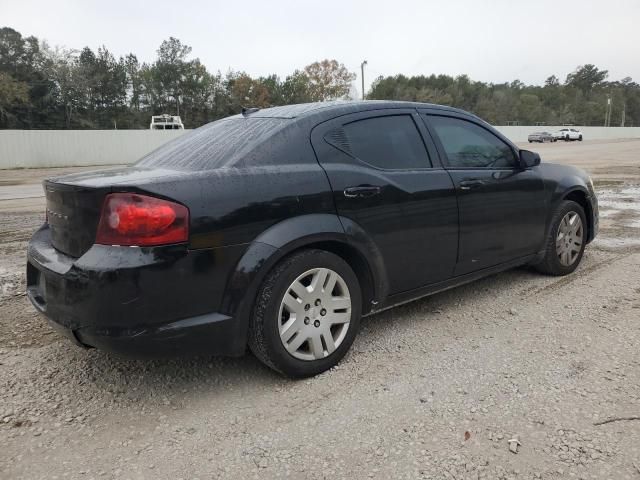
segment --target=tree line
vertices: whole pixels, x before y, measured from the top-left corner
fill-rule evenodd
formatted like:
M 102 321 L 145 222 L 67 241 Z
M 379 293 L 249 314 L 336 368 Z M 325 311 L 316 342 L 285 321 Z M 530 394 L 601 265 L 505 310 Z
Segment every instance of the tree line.
M 629 77 L 616 81 L 607 81 L 609 71 L 601 70 L 591 63 L 577 68 L 562 82 L 554 75 L 548 77 L 543 86 L 527 85 L 517 80 L 508 83 L 496 84 L 474 81 L 465 75 L 454 77 L 446 75 L 414 76 L 397 75 L 377 78 L 368 95 L 368 99 L 391 99 L 426 102 L 454 106 L 474 113 L 490 123 L 497 125 L 584 125 L 603 126 L 607 117 L 609 126 L 640 126 L 640 86 Z
M 276 75 L 253 77 L 242 71 L 210 72 L 198 58 L 191 58 L 192 49 L 174 37 L 163 40 L 152 63 L 141 62 L 133 52 L 117 58 L 104 45 L 95 51 L 88 47 L 78 50 L 54 47 L 33 36 L 25 37 L 11 27 L 0 28 L 0 128 L 37 129 L 79 129 L 148 128 L 151 115 L 163 114 L 180 115 L 187 129 L 239 112 L 243 106 L 260 107 L 351 98 L 356 94 L 353 85 L 356 75 L 336 60 L 322 60 L 296 70 L 283 78 Z M 610 125 L 640 125 L 640 86 L 628 77 L 618 81 L 608 81 L 608 72 L 589 64 L 578 68 L 562 82 L 555 76 L 549 77 L 543 86 L 526 85 L 517 80 L 510 83 L 496 84 L 474 81 L 465 75 L 454 77 L 443 75 L 378 77 L 366 98 L 420 101 L 454 106 L 473 112 L 492 123 L 603 125 L 608 102 L 610 102 Z
M 151 115 L 163 114 L 180 115 L 187 128 L 196 127 L 216 119 L 239 113 L 243 106 L 263 107 L 336 99 L 348 96 L 355 75 L 335 60 L 317 61 L 281 79 L 276 75 L 254 78 L 243 71 L 209 72 L 198 58 L 190 58 L 192 48 L 172 37 L 162 42 L 152 63 L 140 62 L 134 53 L 117 58 L 104 46 L 94 51 L 88 47 L 78 50 L 54 48 L 32 36 L 24 37 L 16 30 L 7 27 L 0 29 L 0 128 L 86 129 L 115 128 L 148 128 Z

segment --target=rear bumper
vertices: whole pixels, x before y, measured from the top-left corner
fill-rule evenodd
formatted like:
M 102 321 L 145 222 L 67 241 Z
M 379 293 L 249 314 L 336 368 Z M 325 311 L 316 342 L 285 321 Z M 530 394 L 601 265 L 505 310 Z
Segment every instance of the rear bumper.
M 246 247 L 230 247 L 202 250 L 188 250 L 186 246 L 171 246 L 151 248 L 117 247 L 95 245 L 80 258 L 73 258 L 60 253 L 51 246 L 49 230 L 46 226 L 34 234 L 29 244 L 27 259 L 27 296 L 35 307 L 44 315 L 56 329 L 79 345 L 98 348 L 110 352 L 136 357 L 190 353 L 205 353 L 223 355 L 242 355 L 246 346 L 246 326 L 231 313 L 220 311 L 228 277 Z
M 189 354 L 204 354 L 236 356 L 244 353 L 244 348 L 229 348 L 233 344 L 231 340 L 235 332 L 233 318 L 217 313 L 213 313 L 181 320 L 161 326 L 133 329 L 99 329 L 92 327 L 85 327 L 75 330 L 68 328 L 47 316 L 48 323 L 60 334 L 79 346 L 85 348 L 95 348 L 111 353 L 132 358 L 148 358 L 174 356 Z M 29 292 L 27 294 L 34 306 L 39 307 Z

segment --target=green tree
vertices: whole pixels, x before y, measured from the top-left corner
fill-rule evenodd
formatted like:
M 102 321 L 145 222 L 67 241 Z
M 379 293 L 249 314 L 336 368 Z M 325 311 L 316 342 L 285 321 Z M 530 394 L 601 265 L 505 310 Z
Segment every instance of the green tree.
M 86 88 L 85 81 L 78 66 L 78 60 L 75 52 L 71 50 L 61 49 L 50 49 L 46 46 L 45 55 L 47 60 L 45 63 L 46 67 L 44 71 L 53 84 L 52 94 L 58 107 L 58 110 L 62 110 L 63 125 L 58 125 L 58 128 L 70 128 L 77 125 L 81 120 L 75 116 L 81 111 L 86 108 Z
M 4 72 L 0 72 L 0 125 L 4 128 L 12 128 L 16 127 L 16 119 L 13 113 L 13 109 L 16 105 L 27 104 L 29 101 L 28 86 L 25 82 L 16 81 L 10 74 Z
M 14 29 L 4 26 L 0 31 L 0 72 L 9 73 L 16 81 L 25 83 L 28 87 L 29 101 L 25 102 L 17 102 L 13 105 L 8 107 L 7 113 L 14 119 L 15 125 L 21 128 L 29 128 L 41 124 L 46 124 L 51 111 L 55 107 L 52 103 L 52 84 L 43 74 L 43 57 L 38 39 L 32 36 L 24 37 Z
M 575 71 L 567 75 L 565 85 L 575 88 L 586 94 L 590 93 L 594 88 L 601 85 L 603 81 L 608 77 L 608 70 L 600 70 L 594 65 L 588 64 L 583 66 L 579 66 Z
M 165 97 L 164 105 L 168 105 L 170 100 L 175 106 L 175 113 L 180 115 L 180 98 L 183 93 L 183 90 L 186 71 L 190 66 L 187 58 L 193 49 L 189 46 L 185 45 L 179 40 L 171 36 L 169 39 L 162 42 L 157 52 L 158 58 L 153 67 L 154 80 L 156 84 L 158 94 Z
M 307 103 L 311 101 L 311 95 L 309 89 L 309 80 L 306 74 L 299 70 L 295 70 L 292 74 L 288 75 L 282 83 L 281 88 L 282 100 L 282 104 L 286 104 Z
M 324 101 L 338 99 L 347 95 L 349 91 L 351 83 L 357 76 L 353 73 L 348 71 L 346 67 L 335 60 L 330 60 L 326 59 L 321 61 L 313 63 L 305 67 L 304 72 L 308 80 L 309 96 L 312 101 Z
M 121 60 L 122 66 L 121 68 L 124 70 L 126 76 L 127 90 L 127 96 L 129 100 L 129 107 L 135 111 L 140 111 L 141 107 L 142 88 L 141 67 L 137 57 L 133 54 L 129 54 Z

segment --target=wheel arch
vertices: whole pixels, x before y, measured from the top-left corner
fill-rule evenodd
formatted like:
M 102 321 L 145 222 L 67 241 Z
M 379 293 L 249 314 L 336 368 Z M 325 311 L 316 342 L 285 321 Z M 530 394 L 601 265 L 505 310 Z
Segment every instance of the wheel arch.
M 372 303 L 376 297 L 374 274 L 365 256 L 355 247 L 347 242 L 332 240 L 326 240 L 306 244 L 295 250 L 288 252 L 284 257 L 291 255 L 297 251 L 309 249 L 317 249 L 327 251 L 336 255 L 345 261 L 353 270 L 360 284 L 362 300 L 362 313 L 366 314 L 370 312 L 372 308 Z
M 388 290 L 387 281 L 381 254 L 373 242 L 359 227 L 349 220 L 330 214 L 310 214 L 285 220 L 269 228 L 248 245 L 247 249 L 229 275 L 223 297 L 221 311 L 237 319 L 237 334 L 246 342 L 249 323 L 260 286 L 267 275 L 280 261 L 292 254 L 301 250 L 315 248 L 331 252 L 346 261 L 354 271 L 360 283 L 363 301 L 362 314 L 370 313 L 375 302 L 379 302 L 386 297 Z
M 594 222 L 592 206 L 588 199 L 587 192 L 580 188 L 576 188 L 564 194 L 561 200 L 566 200 L 573 201 L 579 204 L 583 209 L 585 213 L 587 224 L 587 238 L 589 242 L 593 237 Z

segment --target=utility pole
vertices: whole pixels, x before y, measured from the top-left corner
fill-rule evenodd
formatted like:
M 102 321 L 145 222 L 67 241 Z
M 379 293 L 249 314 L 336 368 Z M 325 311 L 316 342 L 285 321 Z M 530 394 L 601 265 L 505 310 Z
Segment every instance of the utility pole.
M 626 116 L 626 102 L 627 101 L 623 102 L 623 106 L 621 120 L 621 127 L 623 127 L 625 126 Z
M 368 64 L 367 60 L 364 60 L 361 64 L 361 71 L 362 91 L 362 100 L 365 100 L 365 92 L 364 73 L 364 66 Z
M 609 95 L 607 98 L 607 102 L 605 114 L 605 121 L 604 126 L 607 127 L 610 125 L 611 105 L 611 98 Z

